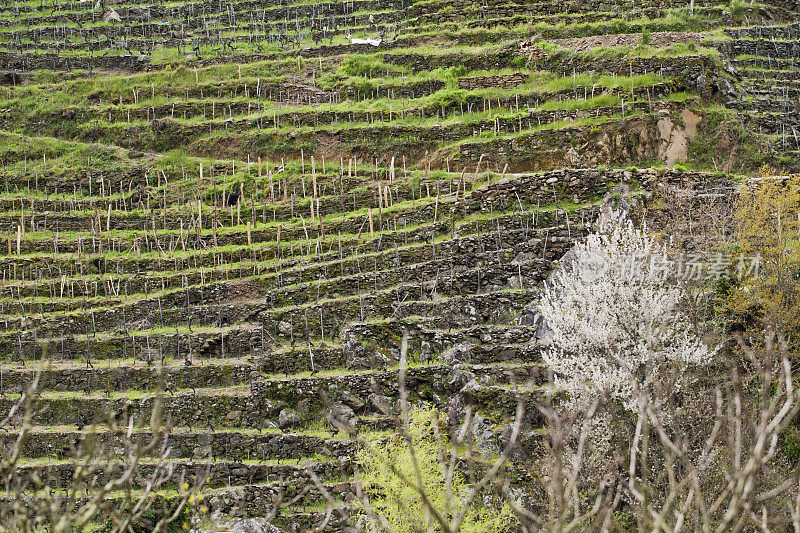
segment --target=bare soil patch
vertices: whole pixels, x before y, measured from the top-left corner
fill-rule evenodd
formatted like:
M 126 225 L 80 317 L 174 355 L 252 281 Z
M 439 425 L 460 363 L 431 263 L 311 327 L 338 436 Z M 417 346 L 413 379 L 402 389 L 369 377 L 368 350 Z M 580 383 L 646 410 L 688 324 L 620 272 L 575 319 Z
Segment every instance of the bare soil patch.
M 642 44 L 642 36 L 639 32 L 634 34 L 616 34 L 575 38 L 555 39 L 550 42 L 575 52 L 585 52 L 598 47 L 637 46 Z M 683 32 L 653 32 L 651 36 L 650 46 L 659 47 L 667 47 L 675 44 L 692 42 L 698 44 L 707 37 L 705 33 Z

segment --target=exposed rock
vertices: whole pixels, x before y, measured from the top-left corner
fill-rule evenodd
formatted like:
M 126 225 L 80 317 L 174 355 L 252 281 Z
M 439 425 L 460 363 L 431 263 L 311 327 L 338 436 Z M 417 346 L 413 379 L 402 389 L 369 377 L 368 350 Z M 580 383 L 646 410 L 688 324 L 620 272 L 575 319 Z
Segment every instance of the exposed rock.
M 290 409 L 283 409 L 279 415 L 279 423 L 280 428 L 284 429 L 301 425 L 303 421 L 302 417 L 295 411 Z
M 352 336 L 343 344 L 343 353 L 346 358 L 346 367 L 350 370 L 359 370 L 382 369 L 390 365 L 392 358 L 390 359 L 388 350 L 379 348 L 372 343 L 364 343 L 356 336 Z
M 387 396 L 375 393 L 373 393 L 368 396 L 369 403 L 376 409 L 387 415 L 391 413 L 393 404 L 392 400 Z
M 740 92 L 736 90 L 735 86 L 730 80 L 724 77 L 718 77 L 713 81 L 719 93 L 723 96 L 726 106 L 732 106 L 736 104 L 740 96 Z
M 280 533 L 283 531 L 262 518 L 252 518 L 239 521 L 230 529 L 230 533 Z
M 630 219 L 631 206 L 623 196 L 615 200 L 611 195 L 607 193 L 602 202 L 600 208 L 600 214 L 596 223 L 597 227 L 602 230 L 606 228 L 612 227 Z M 559 262 L 560 266 L 568 271 L 574 271 L 576 258 L 573 250 L 569 250 L 561 259 Z
M 431 344 L 427 341 L 422 341 L 420 344 L 420 362 L 426 362 L 430 360 L 432 355 L 432 349 Z
M 482 385 L 478 381 L 477 379 L 472 379 L 464 385 L 461 390 L 462 393 L 469 394 L 471 395 L 478 392 L 482 389 Z
M 710 80 L 706 74 L 703 73 L 697 78 L 696 85 L 697 90 L 701 93 L 705 93 L 709 89 L 710 85 Z
M 110 7 L 106 7 L 102 17 L 103 22 L 117 22 L 122 23 L 122 20 L 120 16 L 117 11 Z
M 508 449 L 509 458 L 513 461 L 523 461 L 529 459 L 529 455 L 521 443 L 521 435 L 518 434 L 514 443 L 509 446 L 509 442 L 513 433 L 513 424 L 506 424 L 500 433 L 499 442 L 499 447 L 502 451 Z
M 689 141 L 693 140 L 696 135 L 697 131 L 697 125 L 702 121 L 702 117 L 693 113 L 693 112 L 685 108 L 681 113 L 681 117 L 684 123 L 685 132 L 687 137 Z
M 275 430 L 279 429 L 279 427 L 277 423 L 272 420 L 264 420 L 262 424 L 262 428 L 265 429 L 270 429 Z
M 534 261 L 538 259 L 538 255 L 533 252 L 519 252 L 514 258 L 511 262 L 511 264 L 516 265 L 523 265 Z M 536 240 L 530 243 L 532 244 L 536 244 Z
M 447 413 L 447 423 L 451 428 L 455 428 L 461 425 L 464 419 L 467 402 L 466 395 L 462 393 L 454 394 L 450 401 Z
M 339 396 L 340 400 L 350 407 L 355 410 L 360 409 L 366 404 L 358 397 L 352 394 L 342 391 Z
M 450 390 L 455 392 L 460 390 L 469 382 L 475 379 L 475 374 L 465 369 L 455 367 L 448 376 L 447 385 Z
M 538 312 L 538 302 L 531 302 L 524 307 L 519 319 L 519 325 L 530 326 L 537 325 L 539 313 Z
M 499 440 L 499 435 L 494 431 L 485 418 L 479 415 L 475 415 L 470 425 L 470 431 L 474 440 L 473 445 L 478 449 L 498 453 L 502 452 Z
M 355 430 L 358 423 L 358 419 L 353 410 L 345 404 L 340 403 L 333 406 L 327 413 L 326 418 L 331 425 L 336 429 L 342 431 L 351 432 Z
M 211 454 L 211 446 L 200 446 L 193 449 L 192 453 L 195 458 L 208 458 Z
M 308 398 L 304 398 L 298 402 L 296 406 L 297 412 L 303 415 L 310 413 L 311 402 Z
M 688 145 L 694 138 L 696 134 L 696 127 L 702 118 L 685 109 L 681 112 L 681 117 L 684 123 L 684 128 L 674 124 L 670 118 L 666 117 L 660 119 L 657 124 L 660 139 L 659 152 L 659 157 L 664 159 L 667 166 L 671 167 L 678 162 L 685 161 L 688 157 Z
M 733 25 L 736 23 L 735 22 L 732 15 L 730 11 L 726 9 L 722 10 L 721 15 L 726 25 Z
M 451 364 L 462 363 L 468 363 L 472 362 L 472 356 L 471 352 L 474 345 L 463 343 L 459 343 L 447 349 L 441 354 L 441 358 L 445 361 Z

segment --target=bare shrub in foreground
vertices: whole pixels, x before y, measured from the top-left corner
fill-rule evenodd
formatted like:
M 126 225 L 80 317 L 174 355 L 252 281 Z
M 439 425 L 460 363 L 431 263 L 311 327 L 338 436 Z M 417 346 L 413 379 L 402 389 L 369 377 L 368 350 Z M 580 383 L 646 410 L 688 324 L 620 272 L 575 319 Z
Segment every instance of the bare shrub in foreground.
M 19 532 L 49 531 L 55 533 L 78 531 L 91 527 L 113 532 L 145 531 L 164 532 L 173 521 L 182 526 L 191 522 L 189 504 L 206 477 L 204 472 L 187 473 L 176 469 L 177 464 L 168 460 L 170 453 L 169 442 L 170 426 L 164 422 L 162 395 L 157 395 L 149 419 L 137 419 L 133 414 L 121 413 L 110 417 L 106 424 L 78 429 L 73 443 L 68 450 L 62 450 L 65 460 L 49 457 L 42 461 L 25 460 L 26 451 L 38 438 L 34 421 L 40 409 L 37 405 L 37 376 L 0 422 L 3 433 L 0 448 L 0 485 L 4 491 L 0 498 L 0 531 Z M 65 463 L 69 466 L 68 475 L 50 475 L 47 466 L 60 467 Z M 169 499 L 162 494 L 166 489 L 171 489 Z

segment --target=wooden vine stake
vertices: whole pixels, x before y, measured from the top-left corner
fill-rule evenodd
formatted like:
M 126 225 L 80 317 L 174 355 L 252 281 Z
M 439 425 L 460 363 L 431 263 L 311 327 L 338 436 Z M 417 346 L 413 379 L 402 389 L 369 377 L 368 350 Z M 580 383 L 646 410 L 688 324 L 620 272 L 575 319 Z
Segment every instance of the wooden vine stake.
M 472 188 L 474 189 L 477 182 L 477 180 L 480 170 L 480 166 L 484 156 L 482 153 L 477 164 L 475 173 L 472 180 Z
M 198 231 L 202 231 L 202 210 L 201 206 L 202 206 L 201 200 L 202 199 L 198 198 Z M 199 176 L 200 184 L 202 187 L 203 175 L 203 164 L 202 161 L 199 165 Z M 216 184 L 214 185 L 215 191 L 215 207 L 216 205 Z
M 271 170 L 268 170 L 269 179 L 270 187 L 270 193 L 271 203 L 274 204 L 275 202 L 274 188 L 272 172 Z
M 374 239 L 374 226 L 372 213 L 372 209 L 370 207 L 368 210 L 369 225 L 370 231 L 370 237 Z
M 237 202 L 237 225 L 241 225 L 241 205 L 243 197 L 243 183 L 240 183 L 240 193 Z
M 315 161 L 313 156 L 311 157 L 312 173 L 313 194 L 313 198 L 316 198 L 318 196 L 317 181 L 316 176 Z

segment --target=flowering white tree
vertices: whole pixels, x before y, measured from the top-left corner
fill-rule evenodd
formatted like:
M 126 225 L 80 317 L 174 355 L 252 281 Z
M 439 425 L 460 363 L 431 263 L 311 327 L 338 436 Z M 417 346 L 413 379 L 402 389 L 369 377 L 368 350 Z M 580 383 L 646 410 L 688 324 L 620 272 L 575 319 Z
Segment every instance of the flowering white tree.
M 614 226 L 608 232 L 591 234 L 585 243 L 578 244 L 562 261 L 562 266 L 546 284 L 540 310 L 551 344 L 544 354 L 544 360 L 553 371 L 556 388 L 567 392 L 574 407 L 580 410 L 599 397 L 620 402 L 626 410 L 635 411 L 644 394 L 653 404 L 652 388 L 663 387 L 668 379 L 671 391 L 678 390 L 685 381 L 684 370 L 691 365 L 705 365 L 711 360 L 712 352 L 692 333 L 689 321 L 680 311 L 681 289 L 668 281 L 666 250 L 628 221 Z

